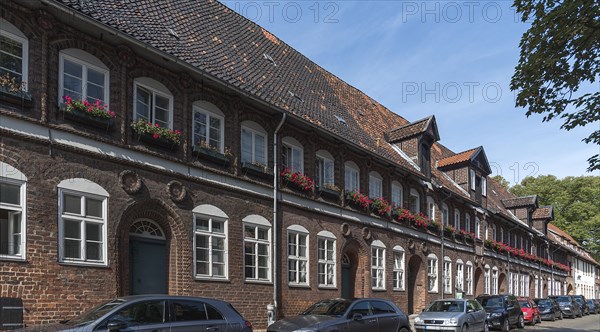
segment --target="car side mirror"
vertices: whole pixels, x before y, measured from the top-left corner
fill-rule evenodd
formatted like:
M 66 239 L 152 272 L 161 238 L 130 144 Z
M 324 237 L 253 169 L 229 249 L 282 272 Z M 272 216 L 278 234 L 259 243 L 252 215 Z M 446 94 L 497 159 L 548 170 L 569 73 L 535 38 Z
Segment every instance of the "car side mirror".
M 114 321 L 110 321 L 107 326 L 108 331 L 116 331 L 127 328 L 127 323 L 123 321 L 119 320 L 112 320 Z
M 357 321 L 361 321 L 363 319 L 363 315 L 359 313 L 354 313 L 351 318 L 352 320 Z
M 467 313 L 471 313 L 475 311 L 474 309 L 470 308 L 468 310 L 467 308 Z

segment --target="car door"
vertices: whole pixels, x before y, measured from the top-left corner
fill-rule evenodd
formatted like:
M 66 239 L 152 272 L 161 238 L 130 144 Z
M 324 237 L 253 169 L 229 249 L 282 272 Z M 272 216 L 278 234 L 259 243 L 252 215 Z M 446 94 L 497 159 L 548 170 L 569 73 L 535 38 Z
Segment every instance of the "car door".
M 136 331 L 169 332 L 169 323 L 166 314 L 166 300 L 149 300 L 135 303 L 128 306 L 116 312 L 109 317 L 99 326 L 94 330 L 99 331 L 109 330 L 109 326 L 118 326 L 118 330 L 122 332 Z
M 178 299 L 174 300 L 170 300 L 169 304 L 171 323 L 170 327 L 172 332 L 191 332 L 196 331 L 219 332 L 225 332 L 227 328 L 227 323 L 222 313 L 212 306 L 200 300 L 195 300 Z
M 354 303 L 348 314 L 348 331 L 351 332 L 378 332 L 379 330 L 377 318 L 373 314 L 370 304 L 368 300 L 360 300 Z
M 382 332 L 397 332 L 399 329 L 399 316 L 395 309 L 390 305 L 383 301 L 372 300 L 370 302 L 374 316 L 377 318 L 379 331 Z
M 476 301 L 472 300 L 468 300 L 467 305 L 467 320 L 470 326 L 473 326 L 473 331 L 478 331 L 483 330 L 484 325 L 487 315 L 484 308 Z

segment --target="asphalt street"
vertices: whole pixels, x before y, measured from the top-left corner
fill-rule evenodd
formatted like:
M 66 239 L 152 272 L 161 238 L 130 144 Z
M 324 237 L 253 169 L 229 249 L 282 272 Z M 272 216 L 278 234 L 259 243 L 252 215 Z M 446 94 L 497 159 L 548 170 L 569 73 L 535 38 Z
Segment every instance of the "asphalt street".
M 540 324 L 536 324 L 535 326 L 528 326 L 524 329 L 514 329 L 510 332 L 523 331 L 557 332 L 589 332 L 591 331 L 600 332 L 600 314 L 583 316 L 582 318 L 571 319 L 567 318 L 553 322 L 549 321 L 544 321 Z

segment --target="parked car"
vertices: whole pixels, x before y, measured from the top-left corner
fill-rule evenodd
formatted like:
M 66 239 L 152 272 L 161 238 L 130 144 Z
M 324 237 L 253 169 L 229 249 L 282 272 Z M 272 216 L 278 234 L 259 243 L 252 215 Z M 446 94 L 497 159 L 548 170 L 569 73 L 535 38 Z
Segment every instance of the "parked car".
M 460 332 L 471 331 L 488 331 L 487 318 L 487 314 L 484 308 L 477 301 L 464 299 L 445 299 L 434 301 L 420 314 L 416 317 L 414 322 L 416 332 L 421 332 L 431 330 L 439 330 Z
M 573 298 L 578 302 L 581 307 L 581 308 L 583 315 L 588 315 L 590 314 L 586 299 L 585 298 L 583 295 L 573 295 Z
M 363 299 L 329 299 L 320 301 L 312 305 L 300 315 L 287 318 L 278 321 L 270 325 L 266 331 L 271 332 L 314 331 L 336 331 L 340 330 L 349 331 L 390 332 L 410 332 L 410 326 L 407 316 L 392 302 L 384 299 L 368 298 Z
M 594 302 L 597 308 L 600 310 L 600 299 L 594 299 Z
M 138 332 L 151 331 L 166 331 L 177 332 L 190 331 L 253 332 L 251 323 L 244 319 L 231 304 L 220 300 L 193 297 L 161 295 L 138 295 L 116 298 L 104 303 L 92 309 L 73 319 L 50 325 L 27 327 L 24 331 L 64 331 L 81 332 L 104 331 L 134 331 Z
M 511 326 L 516 326 L 523 329 L 525 325 L 524 317 L 519 304 L 515 296 L 513 295 L 479 295 L 476 299 L 485 309 L 487 313 L 487 320 L 490 328 L 498 328 L 505 332 L 509 331 Z
M 549 298 L 553 299 L 557 301 L 564 316 L 571 317 L 569 318 L 574 318 L 578 316 L 581 317 L 584 315 L 579 304 L 572 296 L 566 295 L 561 295 L 559 296 L 550 296 Z
M 517 299 L 518 301 L 524 316 L 525 323 L 530 323 L 528 324 L 534 325 L 537 323 L 541 323 L 541 317 L 540 312 L 536 303 L 529 298 L 520 297 Z
M 588 307 L 591 314 L 596 314 L 600 313 L 600 307 L 598 307 L 594 301 L 595 300 L 589 299 L 588 298 L 587 303 Z
M 561 320 L 563 319 L 563 314 L 558 303 L 553 299 L 547 298 L 545 299 L 534 299 L 534 301 L 538 306 L 542 320 L 548 320 L 555 321 L 557 318 Z

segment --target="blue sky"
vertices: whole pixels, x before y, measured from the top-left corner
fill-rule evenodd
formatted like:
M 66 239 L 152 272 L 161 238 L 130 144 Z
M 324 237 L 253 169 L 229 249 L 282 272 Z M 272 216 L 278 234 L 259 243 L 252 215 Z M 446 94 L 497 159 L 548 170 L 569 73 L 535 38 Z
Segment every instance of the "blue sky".
M 457 152 L 483 145 L 494 174 L 501 174 L 514 185 L 528 175 L 552 174 L 558 176 L 600 175 L 587 173 L 587 158 L 598 152 L 599 147 L 586 144 L 580 141 L 591 133 L 594 126 L 567 131 L 559 129 L 562 122 L 558 120 L 542 123 L 542 116 L 525 117 L 525 110 L 514 107 L 515 94 L 508 88 L 519 54 L 519 40 L 529 25 L 521 22 L 511 7 L 512 1 L 256 1 L 238 0 L 234 1 L 222 1 L 229 7 L 260 25 L 324 68 L 367 94 L 411 122 L 433 114 L 436 116 L 442 144 Z

